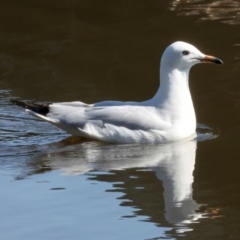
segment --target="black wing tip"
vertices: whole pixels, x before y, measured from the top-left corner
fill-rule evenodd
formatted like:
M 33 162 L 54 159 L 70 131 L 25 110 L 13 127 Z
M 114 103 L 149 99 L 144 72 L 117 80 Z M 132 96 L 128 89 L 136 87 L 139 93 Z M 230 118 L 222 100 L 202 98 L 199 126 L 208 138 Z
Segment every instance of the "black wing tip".
M 10 102 L 15 105 L 20 106 L 26 109 L 28 109 L 39 114 L 46 116 L 49 112 L 49 105 L 52 103 L 40 103 L 33 101 L 30 100 L 26 101 L 22 101 L 18 99 L 10 99 Z

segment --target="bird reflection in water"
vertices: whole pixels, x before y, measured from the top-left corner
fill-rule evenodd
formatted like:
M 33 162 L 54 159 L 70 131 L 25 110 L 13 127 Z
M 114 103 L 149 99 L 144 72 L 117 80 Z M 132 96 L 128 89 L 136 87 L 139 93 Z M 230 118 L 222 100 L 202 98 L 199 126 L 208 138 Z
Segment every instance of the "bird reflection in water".
M 127 205 L 134 207 L 134 216 L 141 215 L 148 216 L 149 220 L 160 226 L 173 226 L 177 233 L 181 233 L 192 230 L 189 224 L 194 223 L 201 218 L 206 217 L 206 213 L 199 208 L 203 205 L 197 203 L 193 198 L 193 190 L 192 185 L 194 180 L 193 173 L 195 165 L 195 161 L 197 144 L 195 140 L 186 140 L 175 143 L 162 145 L 121 145 L 105 144 L 94 142 L 89 142 L 72 145 L 68 144 L 52 152 L 41 158 L 44 163 L 48 162 L 50 169 L 61 169 L 66 175 L 87 174 L 90 181 L 103 181 L 113 183 L 113 190 L 106 189 L 107 192 L 120 192 L 124 194 L 120 199 L 122 201 L 121 206 Z M 163 204 L 165 209 L 159 210 Z M 163 187 L 163 192 L 161 192 L 161 184 Z M 141 210 L 135 211 L 136 208 Z M 164 199 L 162 202 L 162 194 Z

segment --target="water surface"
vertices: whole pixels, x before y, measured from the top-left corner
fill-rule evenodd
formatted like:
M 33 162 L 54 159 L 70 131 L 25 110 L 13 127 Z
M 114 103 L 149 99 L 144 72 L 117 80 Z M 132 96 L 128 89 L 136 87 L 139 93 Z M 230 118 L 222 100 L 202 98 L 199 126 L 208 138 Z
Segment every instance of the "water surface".
M 2 1 L 0 12 L 0 158 L 1 200 L 0 229 L 2 239 L 137 239 L 239 239 L 240 199 L 239 195 L 240 141 L 239 109 L 240 75 L 239 48 L 240 44 L 239 5 L 238 1 L 197 0 L 193 1 L 86 1 L 22 1 Z M 51 102 L 79 100 L 90 103 L 107 99 L 135 101 L 147 100 L 154 95 L 159 85 L 159 59 L 166 46 L 177 40 L 182 40 L 193 44 L 206 54 L 217 56 L 225 62 L 223 66 L 207 65 L 198 65 L 191 70 L 190 85 L 198 122 L 198 136 L 196 140 L 164 145 L 116 145 L 69 138 L 69 135 L 46 123 L 40 121 L 28 115 L 20 108 L 9 103 L 9 99 L 15 97 Z

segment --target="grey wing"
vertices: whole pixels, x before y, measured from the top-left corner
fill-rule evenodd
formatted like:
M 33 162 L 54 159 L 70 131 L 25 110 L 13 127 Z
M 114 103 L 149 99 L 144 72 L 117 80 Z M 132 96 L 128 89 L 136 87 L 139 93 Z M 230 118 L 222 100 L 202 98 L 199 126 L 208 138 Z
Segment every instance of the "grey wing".
M 103 128 L 105 124 L 109 124 L 113 125 L 117 127 L 124 127 L 133 130 L 147 130 L 151 129 L 160 130 L 165 130 L 170 128 L 170 123 L 163 121 L 160 116 L 158 112 L 154 107 L 140 106 L 129 105 L 119 106 L 112 106 L 94 107 L 93 105 L 89 105 L 80 103 L 61 103 L 50 105 L 50 113 L 46 116 L 48 117 L 59 120 L 60 122 L 69 126 L 83 128 L 86 123 L 91 123 L 100 127 Z
M 96 108 L 96 107 L 85 109 L 85 116 L 88 121 L 101 121 L 101 128 L 106 124 L 110 124 L 119 127 L 124 127 L 133 130 L 148 130 L 152 129 L 159 130 L 165 130 L 170 128 L 170 123 L 166 122 L 161 119 L 159 114 L 157 110 L 153 107 L 139 106 L 130 106 L 126 105 L 126 106 L 102 107 Z

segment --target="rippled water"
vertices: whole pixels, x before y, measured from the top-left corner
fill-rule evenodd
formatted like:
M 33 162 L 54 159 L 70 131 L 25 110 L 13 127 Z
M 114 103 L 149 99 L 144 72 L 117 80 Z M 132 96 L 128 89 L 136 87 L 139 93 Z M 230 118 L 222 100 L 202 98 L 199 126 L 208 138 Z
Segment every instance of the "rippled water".
M 175 1 L 170 1 L 170 10 L 178 12 L 179 17 L 180 16 L 188 16 L 195 15 L 199 17 L 198 19 L 199 21 L 210 20 L 220 20 L 220 22 L 230 24 L 240 24 L 240 2 L 238 1 L 220 0 L 222 1 L 210 0 L 212 1 L 200 0 L 195 0 L 191 1 L 187 0 L 177 0 Z
M 0 225 L 1 239 L 152 239 L 239 239 L 240 200 L 239 193 L 240 148 L 239 99 L 240 86 L 239 37 L 239 1 L 217 1 L 211 0 L 181 1 L 113 1 L 109 2 L 99 1 L 32 1 L 23 1 L 3 1 L 0 11 L 0 169 L 1 190 L 0 201 Z M 195 45 L 207 54 L 215 55 L 224 61 L 224 66 L 206 65 L 196 66 L 191 70 L 190 85 L 198 121 L 197 138 L 193 141 L 186 141 L 163 145 L 132 145 L 110 144 L 73 138 L 51 125 L 38 120 L 29 115 L 19 107 L 11 105 L 9 99 L 18 97 L 43 101 L 65 101 L 80 100 L 90 103 L 107 99 L 138 101 L 150 98 L 158 87 L 159 58 L 165 47 L 170 43 L 177 40 L 184 40 Z

